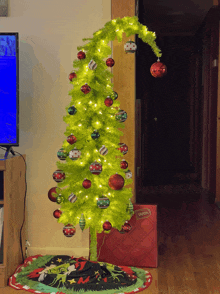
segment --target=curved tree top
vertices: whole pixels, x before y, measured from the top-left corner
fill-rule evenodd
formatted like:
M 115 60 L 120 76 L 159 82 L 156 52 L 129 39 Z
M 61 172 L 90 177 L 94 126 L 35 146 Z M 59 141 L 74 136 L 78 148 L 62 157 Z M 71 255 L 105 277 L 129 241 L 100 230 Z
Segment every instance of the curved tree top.
M 93 34 L 93 38 L 84 38 L 83 41 L 90 41 L 86 45 L 77 47 L 78 50 L 83 50 L 88 51 L 92 50 L 94 52 L 99 51 L 99 56 L 104 58 L 109 55 L 111 55 L 111 48 L 107 45 L 110 41 L 114 41 L 117 37 L 118 42 L 121 42 L 122 40 L 123 33 L 125 33 L 127 37 L 137 34 L 140 39 L 151 47 L 154 53 L 158 58 L 162 56 L 161 50 L 157 46 L 155 41 L 156 37 L 155 32 L 149 31 L 147 27 L 143 25 L 138 21 L 138 17 L 134 16 L 134 17 L 117 18 L 106 23 L 104 27 Z

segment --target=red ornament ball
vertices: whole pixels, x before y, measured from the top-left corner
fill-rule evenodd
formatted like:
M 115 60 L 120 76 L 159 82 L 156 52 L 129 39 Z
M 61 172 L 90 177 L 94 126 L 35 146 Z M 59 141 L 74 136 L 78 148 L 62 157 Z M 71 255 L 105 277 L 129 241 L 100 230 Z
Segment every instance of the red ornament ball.
M 78 76 L 75 74 L 77 73 L 73 72 L 69 74 L 69 80 L 71 81 Z
M 159 62 L 157 62 L 153 64 L 152 65 L 150 69 L 150 72 L 152 76 L 156 78 L 161 77 L 163 77 L 167 72 L 167 67 L 162 63 L 158 61 Z
M 104 102 L 107 107 L 109 107 L 113 104 L 113 100 L 109 97 L 107 97 Z
M 114 176 L 113 174 L 109 179 L 109 183 L 108 183 L 110 188 L 114 190 L 121 190 L 123 188 L 124 184 L 124 178 L 120 175 L 117 174 L 117 172 Z
M 127 154 L 128 150 L 128 146 L 127 145 L 123 143 L 119 143 L 120 147 L 117 149 L 120 150 L 123 155 Z
M 107 221 L 103 224 L 103 228 L 106 232 L 107 231 L 111 230 L 112 226 L 110 222 L 108 221 Z
M 71 237 L 75 234 L 76 230 L 74 226 L 70 224 L 68 224 L 63 228 L 63 232 L 66 237 Z
M 84 179 L 83 184 L 82 184 L 85 189 L 87 189 L 91 187 L 91 181 L 87 179 Z
M 129 224 L 127 220 L 124 225 L 122 227 L 122 231 L 128 233 L 132 228 L 130 224 Z
M 126 169 L 128 166 L 127 160 L 126 162 L 124 159 L 123 159 L 120 164 L 120 166 L 122 169 Z
M 67 137 L 67 142 L 72 145 L 72 144 L 76 143 L 77 139 L 76 138 L 72 133 L 71 135 Z
M 77 58 L 81 60 L 81 59 L 85 59 L 86 57 L 86 56 L 85 52 L 81 51 L 79 51 L 77 55 Z
M 115 63 L 114 59 L 110 58 L 109 57 L 106 61 L 106 65 L 109 67 L 113 67 Z
M 91 88 L 87 85 L 89 84 L 86 84 L 81 87 L 81 91 L 85 94 L 88 94 L 91 90 Z
M 62 213 L 62 211 L 61 211 L 58 209 L 53 212 L 53 216 L 58 219 L 61 215 Z
M 62 182 L 65 178 L 65 173 L 61 170 L 56 170 L 53 174 L 53 179 L 57 182 Z
M 52 202 L 56 202 L 56 198 L 59 194 L 61 191 L 61 189 L 57 187 L 54 187 L 50 189 L 48 193 L 48 197 Z M 52 195 L 52 194 L 56 194 L 57 195 Z
M 102 171 L 102 165 L 96 161 L 92 163 L 89 168 L 91 173 L 95 175 L 99 175 Z

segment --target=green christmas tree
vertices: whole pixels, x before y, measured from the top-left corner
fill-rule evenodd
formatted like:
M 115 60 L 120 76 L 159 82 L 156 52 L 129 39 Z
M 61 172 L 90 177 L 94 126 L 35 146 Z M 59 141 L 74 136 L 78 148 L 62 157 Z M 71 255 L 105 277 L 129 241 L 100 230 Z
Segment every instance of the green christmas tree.
M 126 171 L 130 176 L 128 169 L 121 169 L 122 157 L 126 152 L 123 145 L 120 145 L 120 137 L 124 133 L 117 128 L 125 128 L 126 113 L 119 109 L 120 104 L 117 100 L 117 93 L 113 91 L 111 80 L 113 76 L 108 69 L 106 60 L 112 53 L 108 43 L 116 39 L 121 43 L 123 32 L 127 37 L 137 34 L 144 42 L 149 44 L 157 57 L 161 56 L 160 50 L 155 43 L 156 36 L 154 32 L 148 31 L 147 27 L 139 23 L 138 17 L 124 17 L 115 19 L 106 23 L 104 27 L 93 34 L 93 38 L 82 39 L 88 43 L 78 48 L 78 59 L 73 62 L 74 71 L 69 77 L 74 88 L 68 93 L 72 98 L 69 104 L 66 108 L 67 114 L 63 119 L 68 125 L 65 134 L 66 138 L 57 154 L 61 161 L 57 162 L 58 171 L 54 172 L 54 178 L 58 184 L 59 193 L 53 195 L 59 195 L 55 200 L 62 206 L 55 216 L 61 224 L 74 226 L 79 223 L 82 230 L 90 228 L 90 260 L 97 261 L 97 233 L 103 232 L 103 223 L 107 234 L 112 226 L 120 231 L 125 222 L 130 219 L 133 212 L 131 203 L 132 189 L 125 187 L 133 182 L 125 173 Z M 114 62 L 111 58 L 107 61 L 111 67 Z

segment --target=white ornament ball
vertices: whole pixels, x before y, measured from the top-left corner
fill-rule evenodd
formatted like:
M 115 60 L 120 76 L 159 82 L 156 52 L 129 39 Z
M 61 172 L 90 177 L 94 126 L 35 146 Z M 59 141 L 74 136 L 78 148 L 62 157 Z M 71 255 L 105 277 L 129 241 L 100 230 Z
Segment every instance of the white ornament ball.
M 124 45 L 124 49 L 126 53 L 135 53 L 136 49 L 137 51 L 137 46 L 135 42 L 131 41 L 130 41 L 126 42 L 126 44 Z
M 77 199 L 76 195 L 72 193 L 71 193 L 69 197 L 68 196 L 68 200 L 72 203 L 74 203 Z
M 69 158 L 73 160 L 77 160 L 81 155 L 81 151 L 77 149 L 76 150 L 76 146 L 74 149 L 69 152 Z
M 94 70 L 97 68 L 97 65 L 95 61 L 93 60 L 91 60 L 88 65 L 89 67 L 89 69 Z
M 108 153 L 108 149 L 104 146 L 106 145 L 102 145 L 102 146 L 99 150 L 100 154 L 102 155 L 106 155 Z
M 129 169 L 126 173 L 125 171 L 125 178 L 127 179 L 131 179 L 132 177 L 132 173 Z

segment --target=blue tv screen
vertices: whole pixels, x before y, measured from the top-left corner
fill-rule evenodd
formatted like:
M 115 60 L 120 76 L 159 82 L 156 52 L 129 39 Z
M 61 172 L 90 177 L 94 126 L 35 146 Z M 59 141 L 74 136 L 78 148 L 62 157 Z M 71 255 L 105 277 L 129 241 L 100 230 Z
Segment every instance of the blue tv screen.
M 19 42 L 18 37 L 18 33 L 0 33 L 0 146 L 19 146 L 19 66 L 19 55 L 18 44 Z

